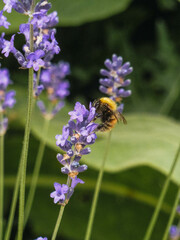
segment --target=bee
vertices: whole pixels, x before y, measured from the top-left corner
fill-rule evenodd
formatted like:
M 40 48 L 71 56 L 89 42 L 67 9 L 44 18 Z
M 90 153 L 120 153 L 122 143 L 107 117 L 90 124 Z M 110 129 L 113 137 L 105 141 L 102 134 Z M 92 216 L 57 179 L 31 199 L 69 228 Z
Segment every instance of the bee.
M 117 104 L 111 99 L 107 97 L 104 97 L 94 101 L 92 105 L 96 110 L 96 116 L 94 120 L 94 121 L 98 118 L 100 118 L 101 122 L 98 126 L 97 129 L 97 131 L 105 132 L 107 131 L 111 131 L 119 120 L 120 120 L 125 124 L 127 124 L 127 122 L 123 115 L 119 112 L 117 110 Z

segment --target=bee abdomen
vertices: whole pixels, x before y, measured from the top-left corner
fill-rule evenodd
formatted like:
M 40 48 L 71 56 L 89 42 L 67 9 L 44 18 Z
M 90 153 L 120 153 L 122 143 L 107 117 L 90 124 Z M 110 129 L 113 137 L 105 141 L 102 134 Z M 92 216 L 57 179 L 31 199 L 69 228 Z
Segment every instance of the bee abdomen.
M 114 127 L 117 122 L 117 119 L 116 118 L 112 118 L 108 121 L 103 122 L 105 123 L 99 124 L 99 127 L 98 125 L 97 130 L 102 132 L 109 131 Z

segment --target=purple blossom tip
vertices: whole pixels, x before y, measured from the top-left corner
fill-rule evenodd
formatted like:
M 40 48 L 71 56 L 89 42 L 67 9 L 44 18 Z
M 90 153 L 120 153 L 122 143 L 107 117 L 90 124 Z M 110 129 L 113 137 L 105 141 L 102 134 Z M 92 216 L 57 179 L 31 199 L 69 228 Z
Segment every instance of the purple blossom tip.
M 62 185 L 56 182 L 54 184 L 55 191 L 50 194 L 50 197 L 53 198 L 54 198 L 54 203 L 57 204 L 55 203 L 60 203 L 60 204 L 64 203 L 65 199 L 65 195 L 68 191 L 69 188 L 68 187 L 66 184 L 62 184 Z
M 48 238 L 46 237 L 38 237 L 38 238 L 34 240 L 48 240 Z

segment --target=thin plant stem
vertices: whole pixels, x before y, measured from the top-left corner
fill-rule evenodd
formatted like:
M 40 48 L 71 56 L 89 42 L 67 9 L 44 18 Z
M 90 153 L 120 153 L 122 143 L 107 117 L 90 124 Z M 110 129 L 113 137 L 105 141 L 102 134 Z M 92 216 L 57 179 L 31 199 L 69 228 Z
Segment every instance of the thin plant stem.
M 51 240 L 55 240 L 59 229 L 60 227 L 61 222 L 63 215 L 65 207 L 65 205 L 61 205 L 58 217 L 56 223 L 52 236 Z M 68 175 L 67 184 L 69 186 L 70 186 L 71 180 L 69 176 Z
M 180 199 L 180 187 L 179 185 L 178 191 L 176 195 L 176 196 L 173 207 L 171 213 L 170 218 L 169 216 L 169 220 L 164 233 L 162 240 L 167 240 L 169 232 L 170 226 L 172 225 L 174 218 L 176 214 L 177 207 Z
M 20 163 L 19 166 L 17 175 L 14 189 L 12 201 L 11 206 L 8 222 L 7 228 L 6 229 L 5 236 L 4 240 L 9 240 L 10 238 L 12 229 L 13 221 L 15 213 L 17 201 L 18 197 L 19 189 L 20 180 L 21 172 L 22 165 Z M 19 158 L 22 159 L 22 158 L 23 157 Z
M 91 236 L 92 228 L 95 215 L 98 199 L 101 185 L 104 171 L 105 164 L 107 159 L 109 148 L 111 136 L 111 132 L 109 132 L 107 139 L 106 149 L 105 152 L 102 163 L 100 169 L 98 177 L 96 184 L 95 190 L 92 203 L 91 209 L 90 213 L 87 227 L 85 236 L 85 240 L 89 240 Z
M 50 120 L 48 119 L 44 119 L 44 124 L 42 132 L 43 135 L 40 142 L 38 153 L 36 159 L 34 168 L 33 172 L 32 179 L 30 186 L 30 188 L 26 203 L 25 207 L 25 211 L 24 228 L 25 228 L 30 212 L 32 205 L 36 189 L 38 177 L 39 177 L 39 173 L 43 157 L 46 144 L 46 137 L 48 132 L 49 124 Z
M 25 194 L 25 188 L 26 174 L 27 160 L 29 143 L 30 129 L 31 119 L 32 115 L 33 89 L 33 74 L 34 72 L 32 67 L 30 70 L 29 68 L 29 81 L 28 100 L 27 118 L 26 121 L 25 132 L 23 145 L 22 160 L 22 164 L 20 182 L 20 188 L 19 207 L 19 212 L 18 231 L 18 240 L 22 240 L 23 238 L 23 234 L 24 216 L 24 212 Z
M 152 217 L 147 230 L 145 234 L 144 240 L 150 240 L 154 227 L 156 222 L 163 203 L 164 198 L 168 188 L 171 178 L 173 172 L 175 168 L 176 164 L 177 163 L 180 151 L 180 144 L 179 146 L 173 162 L 169 172 L 167 176 L 162 190 L 159 198 L 155 209 Z
M 60 226 L 63 214 L 65 207 L 65 205 L 61 205 L 58 217 L 56 223 L 53 234 L 51 240 L 55 240 L 57 235 L 58 230 Z
M 18 171 L 15 184 L 13 195 L 11 206 L 8 222 L 5 234 L 5 239 L 3 240 L 9 240 L 10 238 L 11 233 L 12 229 L 13 221 L 15 214 L 16 207 L 18 196 L 19 191 L 20 179 L 22 163 L 22 152 L 21 155 L 19 165 Z M 41 68 L 39 68 L 37 75 L 37 84 L 38 86 L 40 76 Z M 34 107 L 35 102 L 34 98 L 33 100 L 32 107 L 32 112 Z M 26 215 L 25 216 L 26 218 Z
M 0 136 L 0 240 L 4 239 L 3 238 L 3 211 L 4 213 L 3 209 L 4 195 L 4 134 L 3 132 Z M 3 126 L 3 115 L 4 114 L 0 113 L 0 123 L 1 121 Z
M 19 205 L 19 209 L 18 228 L 18 240 L 22 240 L 23 238 L 24 215 L 25 193 L 26 171 L 27 165 L 27 160 L 29 143 L 30 129 L 32 115 L 33 101 L 33 88 L 34 72 L 33 68 L 30 68 L 29 70 L 28 85 L 28 96 L 27 115 L 25 129 L 24 139 L 23 143 L 22 156 L 22 164 L 20 182 L 20 186 Z M 33 52 L 34 48 L 34 43 L 33 36 L 34 38 L 33 26 L 34 25 L 30 24 L 30 51 Z M 31 12 L 32 11 L 33 13 L 34 8 L 34 4 L 35 4 L 34 0 L 32 0 Z

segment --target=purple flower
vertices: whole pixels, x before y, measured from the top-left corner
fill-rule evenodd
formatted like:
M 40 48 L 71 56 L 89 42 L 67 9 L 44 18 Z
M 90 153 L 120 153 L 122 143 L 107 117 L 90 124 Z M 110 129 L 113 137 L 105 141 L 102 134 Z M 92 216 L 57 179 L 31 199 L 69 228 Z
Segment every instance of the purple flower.
M 31 52 L 27 57 L 27 58 L 29 61 L 27 64 L 27 68 L 29 68 L 33 67 L 35 71 L 38 71 L 40 67 L 43 67 L 44 65 L 44 61 L 41 59 L 45 54 L 43 50 L 36 50 L 35 52 Z
M 78 183 L 84 184 L 84 181 L 80 180 L 82 179 L 77 178 L 77 175 L 76 177 L 72 179 L 71 186 L 73 188 L 75 188 Z
M 4 40 L 5 33 L 2 33 L 0 37 L 0 50 L 3 48 L 5 39 Z
M 17 0 L 4 0 L 2 1 L 6 4 L 5 5 L 3 9 L 3 11 L 8 11 L 6 12 L 11 13 L 13 5 L 15 4 Z
M 55 204 L 58 203 L 63 204 L 65 200 L 65 195 L 68 191 L 68 187 L 69 188 L 66 184 L 62 184 L 62 185 L 56 182 L 54 184 L 55 191 L 50 194 L 50 197 L 53 198 L 54 198 L 54 202 Z
M 8 125 L 8 118 L 4 117 L 0 122 L 0 136 L 4 135 L 6 133 Z
M 34 240 L 48 240 L 48 238 L 46 237 L 42 238 L 44 237 L 39 237 L 36 239 Z
M 56 135 L 56 145 L 60 147 L 66 154 L 57 154 L 57 160 L 64 166 L 61 168 L 61 172 L 68 175 L 69 180 L 69 184 L 67 193 L 65 197 L 63 196 L 62 200 L 63 204 L 67 204 L 67 203 L 74 192 L 74 189 L 78 183 L 83 184 L 85 182 L 76 176 L 81 172 L 84 172 L 88 167 L 84 164 L 82 165 L 79 163 L 82 156 L 91 152 L 90 148 L 86 146 L 92 144 L 93 144 L 97 137 L 94 131 L 99 126 L 91 121 L 95 118 L 95 109 L 90 103 L 89 110 L 83 105 L 81 103 L 77 102 L 75 106 L 73 111 L 69 112 L 70 119 L 67 125 L 63 126 L 62 133 L 61 135 Z M 53 197 L 57 195 L 53 192 Z M 71 180 L 71 185 L 70 183 Z
M 10 84 L 11 84 L 10 76 L 9 75 L 9 71 L 6 69 L 0 69 L 0 92 L 2 90 L 6 90 L 7 86 Z
M 131 67 L 129 62 L 127 62 L 123 64 L 123 59 L 119 55 L 119 58 L 116 54 L 112 54 L 112 62 L 109 58 L 104 63 L 107 68 L 107 70 L 102 68 L 100 72 L 104 77 L 105 78 L 101 78 L 99 82 L 100 82 L 100 88 L 99 86 L 100 91 L 110 96 L 118 105 L 118 110 L 122 113 L 124 105 L 121 102 L 123 98 L 128 97 L 132 94 L 130 90 L 125 90 L 124 87 L 126 87 L 130 85 L 132 80 L 128 79 L 125 80 L 125 77 L 133 71 L 133 68 Z
M 4 16 L 3 15 L 3 11 L 0 11 L 0 28 L 2 26 L 6 28 L 7 29 L 8 29 L 10 24 L 11 23 L 7 22 L 7 18 Z
M 17 1 L 19 0 L 13 1 L 15 0 L 11 1 L 12 8 L 19 13 L 27 15 L 30 15 L 31 14 L 30 11 L 32 3 L 32 0 L 25 0 Z
M 10 52 L 15 53 L 16 51 L 16 49 L 14 47 L 14 40 L 15 34 L 13 35 L 12 36 L 10 41 L 5 40 L 3 46 L 3 48 L 2 53 L 6 56 L 4 57 L 8 57 Z
M 55 36 L 56 30 L 51 28 L 58 23 L 57 12 L 53 12 L 48 15 L 47 12 L 51 7 L 51 4 L 46 0 L 42 0 L 36 4 L 35 8 L 31 9 L 32 0 L 4 0 L 5 5 L 4 7 L 4 11 L 11 12 L 12 8 L 18 12 L 29 16 L 33 19 L 25 24 L 20 25 L 19 33 L 24 35 L 26 42 L 23 47 L 24 55 L 18 50 L 14 46 L 14 34 L 10 41 L 4 40 L 4 35 L 0 37 L 0 51 L 2 48 L 2 52 L 7 58 L 10 52 L 12 52 L 20 65 L 24 68 L 29 68 L 33 67 L 35 71 L 38 71 L 40 67 L 50 67 L 50 62 L 54 55 L 60 53 L 60 48 L 57 41 L 56 42 Z M 3 15 L 3 10 L 0 13 L 0 26 L 3 26 L 7 28 L 9 24 L 6 19 Z M 33 26 L 33 46 L 34 52 L 30 52 L 30 24 L 34 25 Z
M 70 117 L 71 115 L 70 119 L 73 120 L 77 119 L 79 122 L 83 122 L 84 115 L 85 117 L 88 113 L 88 111 L 83 104 L 82 106 L 78 101 L 75 105 L 75 106 L 74 110 L 69 112 Z
M 8 91 L 10 92 L 6 92 L 8 85 L 12 83 L 10 79 L 8 70 L 6 69 L 0 69 L 0 114 L 3 113 L 3 119 L 0 120 L 0 135 L 4 135 L 6 132 L 8 125 L 8 120 L 6 116 L 5 117 L 5 112 L 6 108 L 12 108 L 14 105 L 16 101 L 14 97 L 15 95 L 15 91 L 13 90 Z
M 178 240 L 180 236 L 180 229 L 177 228 L 179 227 L 172 225 L 169 232 L 170 238 L 172 240 Z
M 5 111 L 6 108 L 13 108 L 13 107 L 16 102 L 15 97 L 14 99 L 16 92 L 13 90 L 10 91 L 5 94 L 4 104 L 3 102 L 2 107 Z
M 42 71 L 40 78 L 40 82 L 43 86 L 44 88 L 47 92 L 48 98 L 53 106 L 52 110 L 53 111 L 49 112 L 44 107 L 42 113 L 44 117 L 52 118 L 53 117 L 64 107 L 64 98 L 69 95 L 69 89 L 70 85 L 68 80 L 65 80 L 65 78 L 70 72 L 70 68 L 69 63 L 64 62 L 60 62 L 57 64 L 53 64 L 47 69 Z M 44 106 L 45 107 L 45 104 L 43 104 Z

